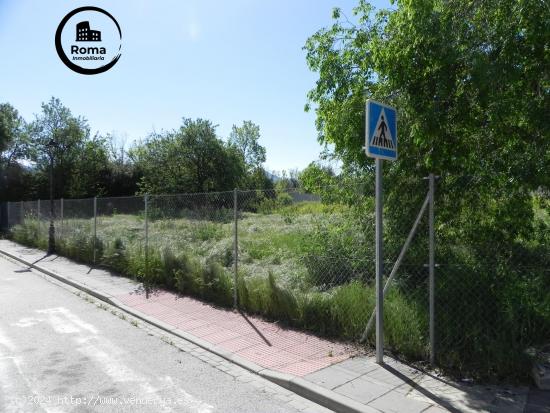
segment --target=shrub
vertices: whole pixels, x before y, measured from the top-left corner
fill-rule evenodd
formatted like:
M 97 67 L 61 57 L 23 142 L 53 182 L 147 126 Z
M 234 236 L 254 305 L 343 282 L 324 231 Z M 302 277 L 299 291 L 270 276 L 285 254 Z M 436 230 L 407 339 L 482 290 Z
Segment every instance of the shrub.
M 299 302 L 302 326 L 306 329 L 317 332 L 324 335 L 331 336 L 337 336 L 338 331 L 333 319 L 331 297 L 330 293 L 322 292 L 309 292 L 311 293 L 304 294 Z
M 174 279 L 174 284 L 177 290 L 182 293 L 201 297 L 203 290 L 203 284 L 202 269 L 199 262 L 195 259 L 191 258 L 187 254 L 183 253 L 176 258 L 170 249 L 165 249 L 163 256 L 163 271 L 166 278 L 172 276 Z
M 299 320 L 297 300 L 291 291 L 278 285 L 272 272 L 270 272 L 268 276 L 269 289 L 271 294 L 271 310 L 269 315 L 290 324 L 296 324 Z
M 388 347 L 393 349 L 411 360 L 425 360 L 428 356 L 428 338 L 427 299 L 421 299 L 422 303 L 416 301 L 414 294 L 404 294 L 397 288 L 392 288 L 386 295 L 384 305 L 384 340 Z
M 192 235 L 195 240 L 205 241 L 211 239 L 220 240 L 223 236 L 223 231 L 221 227 L 217 224 L 210 222 L 200 222 L 194 225 Z
M 353 281 L 345 285 L 340 286 L 334 289 L 331 301 L 331 305 L 334 322 L 337 327 L 339 336 L 351 339 L 356 339 L 361 336 L 365 328 L 372 310 L 375 306 L 375 299 L 374 288 L 367 287 L 364 283 L 357 281 Z
M 253 276 L 246 276 L 242 271 L 239 275 L 239 279 L 238 283 L 239 287 L 238 294 L 239 306 L 251 313 L 266 316 L 271 315 L 272 301 L 271 287 L 267 279 L 263 277 Z
M 233 280 L 230 274 L 218 263 L 214 261 L 210 261 L 203 270 L 203 281 L 202 286 L 204 290 L 203 293 L 203 297 L 208 300 L 223 306 L 229 307 L 233 305 Z
M 256 209 L 258 213 L 267 214 L 273 213 L 281 208 L 292 204 L 293 200 L 291 196 L 287 193 L 283 191 L 278 191 L 275 197 L 267 197 L 262 198 L 258 201 Z
M 101 260 L 102 264 L 122 274 L 126 273 L 128 269 L 128 258 L 125 245 L 121 238 L 117 237 L 112 242 L 108 242 L 102 257 Z

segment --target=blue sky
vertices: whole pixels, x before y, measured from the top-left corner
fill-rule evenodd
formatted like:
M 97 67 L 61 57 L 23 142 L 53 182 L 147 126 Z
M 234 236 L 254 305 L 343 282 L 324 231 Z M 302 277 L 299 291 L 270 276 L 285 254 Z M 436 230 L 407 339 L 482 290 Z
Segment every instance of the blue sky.
M 302 48 L 307 38 L 317 30 L 331 24 L 331 9 L 337 5 L 349 14 L 358 0 L 318 0 L 146 1 L 142 0 L 106 1 L 78 1 L 0 0 L 0 102 L 11 102 L 28 121 L 40 110 L 40 104 L 53 96 L 59 97 L 75 114 L 86 116 L 93 130 L 102 133 L 113 132 L 127 137 L 128 142 L 145 137 L 153 130 L 171 129 L 180 126 L 182 117 L 207 118 L 219 125 L 217 130 L 220 137 L 227 138 L 233 124 L 241 124 L 243 120 L 251 120 L 260 125 L 262 135 L 261 142 L 267 149 L 266 167 L 270 170 L 301 168 L 318 158 L 321 148 L 316 139 L 315 115 L 303 111 L 307 91 L 315 85 L 316 75 L 308 70 Z M 94 5 L 105 9 L 115 16 L 121 26 L 123 38 L 122 57 L 113 69 L 99 75 L 85 76 L 73 72 L 63 65 L 55 51 L 54 34 L 61 19 L 72 9 L 86 5 Z M 377 0 L 372 3 L 379 7 L 388 5 L 389 1 Z

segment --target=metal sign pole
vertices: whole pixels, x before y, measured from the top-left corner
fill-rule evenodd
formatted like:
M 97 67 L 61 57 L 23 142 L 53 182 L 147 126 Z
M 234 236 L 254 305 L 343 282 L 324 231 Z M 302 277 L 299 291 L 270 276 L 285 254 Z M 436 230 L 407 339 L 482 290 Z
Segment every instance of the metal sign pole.
M 234 292 L 233 302 L 234 308 L 237 309 L 238 307 L 238 191 L 236 187 L 233 194 L 234 196 L 234 246 L 234 257 L 233 255 L 234 263 L 233 261 L 234 267 L 234 287 L 233 294 Z
M 383 325 L 383 301 L 384 297 L 383 290 L 383 198 L 382 175 L 382 159 L 376 158 L 376 188 L 375 192 L 376 198 L 375 202 L 376 230 L 376 362 L 383 365 L 383 355 L 384 339 L 383 334 L 384 330 Z
M 430 363 L 433 367 L 435 363 L 435 285 L 435 244 L 434 221 L 434 208 L 435 182 L 434 174 L 430 172 L 429 177 L 429 325 L 430 347 Z
M 365 147 L 366 155 L 375 158 L 376 176 L 376 186 L 375 191 L 376 195 L 375 204 L 376 230 L 376 318 L 376 360 L 377 364 L 383 364 L 384 334 L 383 302 L 384 298 L 383 269 L 383 210 L 382 159 L 396 161 L 398 144 L 397 135 L 397 112 L 395 108 L 373 100 L 369 98 L 366 103 Z
M 95 266 L 96 262 L 96 249 L 97 229 L 97 196 L 93 198 L 94 219 L 93 226 L 93 263 Z
M 148 262 L 149 254 L 149 237 L 148 216 L 148 212 L 149 196 L 147 193 L 144 197 L 144 220 L 145 244 L 144 248 L 145 260 L 145 275 L 147 279 L 149 276 L 149 260 Z

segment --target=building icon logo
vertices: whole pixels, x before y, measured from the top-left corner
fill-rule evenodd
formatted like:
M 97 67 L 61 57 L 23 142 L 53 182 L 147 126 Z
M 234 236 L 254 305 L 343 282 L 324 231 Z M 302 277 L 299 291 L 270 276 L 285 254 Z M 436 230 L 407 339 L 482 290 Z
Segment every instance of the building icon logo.
M 82 21 L 76 25 L 76 41 L 101 41 L 101 32 L 98 30 L 91 30 L 90 27 L 89 21 Z
M 55 44 L 57 53 L 61 60 L 69 69 L 80 74 L 90 75 L 102 73 L 112 68 L 121 57 L 122 35 L 120 26 L 114 17 L 108 12 L 100 8 L 92 6 L 85 6 L 73 10 L 62 19 L 55 34 Z

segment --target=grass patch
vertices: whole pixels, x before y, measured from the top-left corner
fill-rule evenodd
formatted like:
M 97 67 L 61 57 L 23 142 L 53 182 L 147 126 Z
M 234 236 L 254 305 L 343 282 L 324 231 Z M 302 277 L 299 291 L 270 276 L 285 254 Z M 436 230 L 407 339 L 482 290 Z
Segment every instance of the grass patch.
M 326 205 L 317 202 L 291 203 L 282 197 L 256 200 L 254 207 L 242 213 L 238 223 L 239 253 L 238 299 L 240 308 L 244 311 L 327 336 L 356 340 L 361 336 L 374 307 L 372 217 L 369 213 L 354 221 L 348 207 L 336 204 Z M 550 285 L 550 265 L 523 272 L 507 262 L 496 266 L 480 263 L 474 251 L 463 246 L 445 251 L 445 256 L 461 264 L 455 268 L 443 266 L 437 270 L 436 299 L 436 354 L 439 365 L 456 372 L 478 378 L 527 377 L 528 365 L 524 352 L 527 347 L 542 343 L 550 337 L 550 294 L 545 286 Z M 233 306 L 233 225 L 230 208 L 214 213 L 210 210 L 183 211 L 167 216 L 158 209 L 149 223 L 149 243 L 146 251 L 143 216 L 123 214 L 99 217 L 96 240 L 92 236 L 93 221 L 89 219 L 65 219 L 63 228 L 56 231 L 58 252 L 83 263 L 92 263 L 94 243 L 96 247 L 96 263 L 154 285 L 158 285 L 226 307 Z M 406 259 L 418 259 L 419 264 L 400 271 L 385 300 L 385 345 L 411 360 L 425 360 L 428 355 L 428 306 L 424 247 L 415 245 Z M 540 224 L 535 227 L 536 235 L 532 240 L 520 243 L 511 258 L 517 253 L 535 263 L 545 262 L 548 252 L 548 214 L 544 203 L 537 201 L 535 213 Z M 29 217 L 11 230 L 13 239 L 22 244 L 46 250 L 48 229 L 44 223 Z M 402 239 L 387 242 L 400 248 Z

